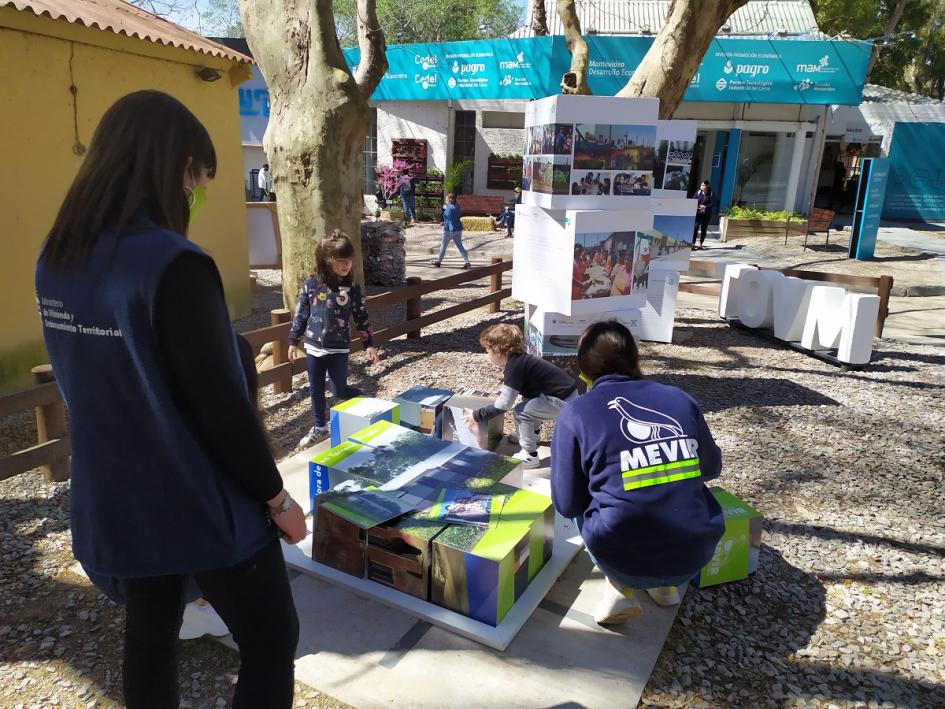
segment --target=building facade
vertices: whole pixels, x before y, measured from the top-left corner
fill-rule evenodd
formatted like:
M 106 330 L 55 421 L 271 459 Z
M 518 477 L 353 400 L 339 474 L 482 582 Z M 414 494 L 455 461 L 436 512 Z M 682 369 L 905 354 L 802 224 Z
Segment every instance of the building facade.
M 194 224 L 190 237 L 212 255 L 220 270 L 232 315 L 248 314 L 250 307 L 244 193 L 240 171 L 228 167 L 241 163 L 237 86 L 249 77 L 250 59 L 118 0 L 0 0 L 0 90 L 8 98 L 4 108 L 5 130 L 0 137 L 0 150 L 6 165 L 0 176 L 0 231 L 3 235 L 3 258 L 0 262 L 0 308 L 4 327 L 0 331 L 0 391 L 30 383 L 30 368 L 47 360 L 36 306 L 34 281 L 35 261 L 102 114 L 121 96 L 140 89 L 159 89 L 175 96 L 188 106 L 208 129 L 215 144 L 220 170 L 208 189 L 209 199 Z

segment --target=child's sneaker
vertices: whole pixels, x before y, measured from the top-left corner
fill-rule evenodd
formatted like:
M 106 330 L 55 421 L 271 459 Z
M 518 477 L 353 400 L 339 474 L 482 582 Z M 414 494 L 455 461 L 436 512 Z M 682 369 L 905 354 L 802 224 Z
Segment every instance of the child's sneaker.
M 679 604 L 681 600 L 676 586 L 666 586 L 668 587 L 649 588 L 645 591 L 657 605 L 665 607 Z
M 190 602 L 185 606 L 182 625 L 179 631 L 179 640 L 195 639 L 207 635 L 219 637 L 231 634 L 225 623 L 209 603 L 199 604 L 195 602 Z
M 531 453 L 522 449 L 512 457 L 518 460 L 522 461 L 522 467 L 526 469 L 531 469 L 539 467 L 540 463 L 540 459 L 538 453 L 536 452 Z
M 308 432 L 300 441 L 299 446 L 304 447 L 312 445 L 328 435 L 329 430 L 327 426 L 312 426 Z
M 608 581 L 605 585 L 604 595 L 595 609 L 594 618 L 599 625 L 615 625 L 639 616 L 643 609 L 635 598 L 633 590 L 628 588 L 620 592 Z

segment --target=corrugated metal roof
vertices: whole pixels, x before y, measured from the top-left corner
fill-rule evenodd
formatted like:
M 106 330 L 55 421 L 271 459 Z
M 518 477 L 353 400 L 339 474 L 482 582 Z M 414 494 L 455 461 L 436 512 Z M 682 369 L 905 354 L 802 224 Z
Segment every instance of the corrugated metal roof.
M 864 87 L 862 98 L 862 103 L 885 103 L 930 104 L 942 106 L 943 102 L 931 97 L 913 93 L 901 91 L 887 87 L 868 83 Z
M 576 0 L 576 7 L 583 33 L 587 34 L 595 32 L 600 35 L 617 34 L 634 34 L 646 29 L 655 34 L 660 30 L 670 5 L 669 0 Z M 723 36 L 756 36 L 773 34 L 782 29 L 793 35 L 820 34 L 814 14 L 807 0 L 750 0 L 747 5 L 736 11 L 728 21 L 732 31 Z M 564 34 L 554 0 L 545 0 L 549 34 Z M 531 37 L 533 33 L 530 27 L 531 11 L 529 7 L 524 26 L 513 33 L 512 37 Z
M 153 14 L 120 0 L 0 0 L 0 7 L 12 7 L 18 10 L 31 12 L 37 16 L 45 15 L 55 20 L 61 20 L 167 46 L 171 46 L 247 64 L 253 63 L 249 57 L 200 36 Z

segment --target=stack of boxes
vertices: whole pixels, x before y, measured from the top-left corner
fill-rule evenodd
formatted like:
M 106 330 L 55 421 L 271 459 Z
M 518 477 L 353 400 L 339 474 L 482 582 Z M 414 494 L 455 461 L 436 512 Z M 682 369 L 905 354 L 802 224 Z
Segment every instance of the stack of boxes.
M 679 271 L 687 271 L 697 203 L 687 198 L 695 144 L 695 121 L 658 121 L 659 100 L 560 95 L 529 103 L 526 109 L 526 141 L 523 171 L 523 204 L 516 208 L 516 238 L 514 246 L 513 296 L 527 303 L 525 329 L 529 352 L 539 355 L 576 355 L 577 339 L 587 324 L 603 318 L 620 320 L 639 338 L 663 342 L 671 341 Z
M 439 439 L 391 422 L 404 418 L 399 403 L 388 407 L 372 402 L 332 411 L 333 433 L 336 419 L 349 427 L 354 416 L 369 424 L 310 460 L 310 489 L 315 520 L 313 559 L 355 576 L 366 578 L 465 614 L 486 624 L 497 625 L 552 554 L 555 514 L 549 497 L 509 485 L 522 483 L 520 461 L 456 441 Z M 444 520 L 440 504 L 446 491 L 460 491 L 489 496 L 488 524 L 460 524 Z M 448 412 L 441 398 L 451 392 L 433 394 L 410 391 L 396 398 L 421 408 L 407 413 L 411 424 L 423 427 L 424 412 L 436 416 L 438 406 Z

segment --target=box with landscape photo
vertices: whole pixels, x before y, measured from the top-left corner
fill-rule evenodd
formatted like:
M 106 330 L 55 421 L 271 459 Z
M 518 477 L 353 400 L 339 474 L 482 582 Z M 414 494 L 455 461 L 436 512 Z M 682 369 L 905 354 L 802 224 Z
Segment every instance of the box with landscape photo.
M 499 484 L 490 489 L 489 520 L 486 526 L 475 524 L 451 524 L 432 539 L 431 601 L 437 604 L 493 626 L 498 625 L 531 581 L 551 556 L 554 537 L 554 511 L 549 497 L 527 490 L 522 490 Z M 469 507 L 471 495 L 466 495 L 464 506 Z

